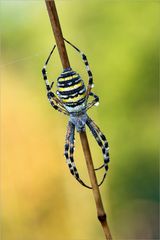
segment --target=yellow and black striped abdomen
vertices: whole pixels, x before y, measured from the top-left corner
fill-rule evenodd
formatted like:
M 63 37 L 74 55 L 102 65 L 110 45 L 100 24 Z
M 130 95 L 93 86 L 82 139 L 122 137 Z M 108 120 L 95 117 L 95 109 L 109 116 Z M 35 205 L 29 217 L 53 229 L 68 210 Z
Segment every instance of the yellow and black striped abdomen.
M 75 108 L 81 105 L 85 102 L 86 96 L 86 89 L 84 83 L 79 74 L 78 74 L 70 69 L 65 69 L 57 80 L 57 94 L 62 101 L 66 107 Z

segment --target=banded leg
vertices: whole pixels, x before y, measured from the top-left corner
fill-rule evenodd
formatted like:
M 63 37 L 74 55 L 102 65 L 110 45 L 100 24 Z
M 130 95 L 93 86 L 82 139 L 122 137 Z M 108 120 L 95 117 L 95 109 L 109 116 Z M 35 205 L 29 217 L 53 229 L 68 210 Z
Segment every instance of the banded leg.
M 99 97 L 92 92 L 91 91 L 89 95 L 94 97 L 94 100 L 92 102 L 87 104 L 86 111 L 90 108 L 95 105 L 96 106 L 100 105 L 99 104 Z
M 51 86 L 48 80 L 46 68 L 52 54 L 56 46 L 55 44 L 49 55 L 46 61 L 44 66 L 43 67 L 42 71 L 43 79 L 44 79 L 47 91 L 50 91 L 54 83 L 53 81 L 51 84 Z
M 94 170 L 98 170 L 104 167 L 105 168 L 105 172 L 102 180 L 101 183 L 102 184 L 106 176 L 107 171 L 108 171 L 109 155 L 109 150 L 108 143 L 105 136 L 104 135 L 93 121 L 88 117 L 88 118 L 87 122 L 86 122 L 88 126 L 96 140 L 99 146 L 101 147 L 104 158 L 104 164 L 98 168 Z
M 90 187 L 83 182 L 80 177 L 75 164 L 73 155 L 74 153 L 74 139 L 75 129 L 75 125 L 73 123 L 69 122 L 68 124 L 66 137 L 65 144 L 65 151 L 64 153 L 66 160 L 67 163 L 70 171 L 71 173 L 76 179 L 80 184 L 86 187 L 91 189 L 91 187 Z
M 103 166 L 105 167 L 106 171 L 108 170 L 108 164 L 110 160 L 109 155 L 109 147 L 108 142 L 105 136 L 101 131 L 97 125 L 91 120 L 94 128 L 95 128 L 98 134 L 104 143 L 104 148 L 103 146 L 102 150 L 104 157 L 104 165 L 103 164 L 100 168 Z
M 62 102 L 60 101 L 52 91 L 51 93 L 51 89 L 54 83 L 53 81 L 51 84 L 50 84 L 48 80 L 46 68 L 52 54 L 56 46 L 55 44 L 54 46 L 48 57 L 42 70 L 43 79 L 44 79 L 46 87 L 47 92 L 47 96 L 50 103 L 54 109 L 67 115 L 68 115 L 68 113 L 65 109 Z
M 104 166 L 107 172 L 108 168 L 108 164 L 110 160 L 109 153 L 109 145 L 107 140 L 105 136 L 101 131 L 97 125 L 96 126 L 95 122 L 92 121 L 93 126 L 96 130 L 98 134 L 104 143 L 104 148 L 103 146 L 102 150 L 104 157 Z
M 86 55 L 79 49 L 74 45 L 68 41 L 69 40 L 64 39 L 67 43 L 73 47 L 74 49 L 80 53 L 83 61 L 85 65 L 87 73 L 89 78 L 88 83 L 86 94 L 87 99 L 86 100 L 88 99 L 90 93 L 92 88 L 94 87 L 93 80 L 93 76 L 91 71 L 89 65 Z
M 65 109 L 61 107 L 57 104 L 56 105 L 57 102 L 54 97 L 55 96 L 53 92 L 48 92 L 47 96 L 49 101 L 51 105 L 54 109 L 59 111 L 60 112 L 64 113 L 65 115 L 69 115 L 69 114 Z

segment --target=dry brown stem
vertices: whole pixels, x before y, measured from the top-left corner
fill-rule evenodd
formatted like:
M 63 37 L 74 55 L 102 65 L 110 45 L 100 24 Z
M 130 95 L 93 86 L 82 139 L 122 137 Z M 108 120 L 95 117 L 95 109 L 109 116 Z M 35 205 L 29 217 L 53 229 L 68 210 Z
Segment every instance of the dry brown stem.
M 80 137 L 85 158 L 89 175 L 92 188 L 97 211 L 97 216 L 102 226 L 105 236 L 106 239 L 112 239 L 110 231 L 107 223 L 106 214 L 104 210 L 99 188 L 98 185 L 97 180 L 94 169 L 93 163 L 89 146 L 87 137 L 86 132 L 80 132 Z M 70 67 L 70 65 L 67 53 L 64 42 L 61 28 L 54 0 L 45 0 L 50 20 L 53 31 L 58 49 L 62 64 L 62 65 L 64 69 Z

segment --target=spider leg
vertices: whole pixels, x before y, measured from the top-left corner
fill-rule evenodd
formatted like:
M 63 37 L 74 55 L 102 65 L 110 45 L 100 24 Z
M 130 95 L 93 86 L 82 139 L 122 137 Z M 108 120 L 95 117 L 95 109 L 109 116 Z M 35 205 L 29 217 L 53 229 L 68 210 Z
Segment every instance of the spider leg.
M 50 91 L 54 83 L 53 81 L 51 85 L 50 84 L 48 80 L 46 68 L 52 54 L 56 46 L 55 44 L 49 55 L 46 61 L 44 66 L 43 67 L 42 72 L 43 78 L 45 82 L 47 91 Z
M 68 115 L 68 113 L 65 109 L 62 102 L 61 101 L 51 90 L 54 83 L 53 81 L 51 84 L 50 84 L 48 80 L 46 68 L 52 54 L 56 46 L 55 44 L 54 46 L 48 57 L 42 70 L 43 79 L 44 79 L 46 87 L 47 92 L 47 96 L 50 103 L 54 109 L 67 115 Z
M 109 150 L 108 143 L 105 136 L 104 135 L 93 121 L 88 117 L 88 118 L 87 122 L 86 122 L 88 126 L 96 140 L 99 146 L 101 147 L 104 158 L 104 163 L 103 165 L 96 169 L 94 170 L 98 170 L 104 167 L 105 171 L 103 178 L 100 184 L 100 186 L 103 182 L 106 176 L 107 171 L 108 171 L 109 155 Z
M 104 145 L 102 149 L 102 150 L 104 157 L 104 165 L 106 172 L 108 169 L 108 164 L 110 160 L 109 153 L 109 147 L 108 142 L 105 136 L 101 131 L 97 125 L 96 125 L 94 121 L 92 121 L 92 123 L 94 127 L 97 131 L 98 134 L 104 143 Z
M 99 104 L 99 97 L 92 92 L 91 91 L 89 95 L 94 97 L 94 100 L 92 102 L 87 104 L 86 111 L 90 108 L 95 105 L 96 106 L 100 105 Z
M 87 124 L 90 129 L 98 144 L 102 149 L 103 145 L 103 144 L 95 130 L 92 126 L 92 125 L 89 124 L 91 123 L 87 123 Z M 102 184 L 106 176 L 106 172 L 105 172 L 101 182 L 100 182 L 99 186 Z M 99 170 L 104 167 L 104 164 L 99 167 L 93 170 L 95 170 L 95 171 Z
M 93 80 L 93 76 L 89 66 L 89 64 L 86 56 L 83 52 L 70 42 L 68 40 L 64 39 L 67 43 L 73 47 L 74 49 L 80 53 L 83 61 L 85 65 L 87 73 L 89 78 L 88 80 L 88 84 L 86 94 L 86 101 L 88 98 L 92 88 L 94 87 Z
M 65 150 L 64 154 L 66 159 L 67 164 L 71 173 L 76 179 L 80 184 L 90 189 L 91 189 L 91 187 L 85 184 L 81 179 L 78 172 L 75 164 L 73 155 L 74 153 L 74 139 L 75 129 L 75 125 L 69 121 L 67 129 L 67 131 L 65 143 Z
M 57 103 L 56 105 L 57 101 L 56 98 L 53 97 L 55 96 L 53 92 L 49 91 L 47 94 L 48 99 L 51 105 L 54 109 L 59 111 L 60 112 L 64 113 L 65 115 L 69 115 L 69 113 L 65 110 L 63 106 L 61 108 Z

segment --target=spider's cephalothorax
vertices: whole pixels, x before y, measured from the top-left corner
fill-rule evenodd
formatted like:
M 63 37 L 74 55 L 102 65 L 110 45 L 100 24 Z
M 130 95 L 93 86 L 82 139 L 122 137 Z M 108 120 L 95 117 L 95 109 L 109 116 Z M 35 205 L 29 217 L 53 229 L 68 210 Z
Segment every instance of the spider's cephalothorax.
M 45 81 L 47 92 L 47 96 L 49 101 L 53 108 L 61 112 L 62 112 L 70 117 L 68 125 L 65 143 L 65 153 L 66 161 L 71 173 L 84 187 L 91 188 L 82 181 L 77 170 L 74 160 L 73 156 L 74 152 L 74 141 L 75 127 L 78 132 L 85 131 L 86 124 L 95 138 L 99 146 L 101 147 L 104 158 L 104 162 L 103 165 L 94 170 L 98 170 L 104 167 L 105 172 L 102 180 L 99 185 L 100 186 L 103 182 L 106 176 L 106 173 L 108 169 L 109 157 L 109 150 L 108 143 L 106 138 L 95 123 L 91 119 L 87 114 L 87 110 L 93 106 L 98 104 L 100 98 L 91 91 L 93 86 L 93 79 L 92 74 L 90 70 L 87 58 L 78 48 L 68 41 L 64 39 L 64 40 L 80 53 L 85 64 L 89 79 L 87 89 L 84 84 L 84 83 L 79 74 L 74 71 L 70 68 L 66 68 L 57 79 L 57 96 L 51 91 L 54 81 L 50 84 L 47 78 L 47 74 L 46 67 L 53 52 L 56 46 L 54 46 L 42 70 L 43 77 Z M 88 103 L 89 96 L 92 96 L 94 98 L 92 102 Z

